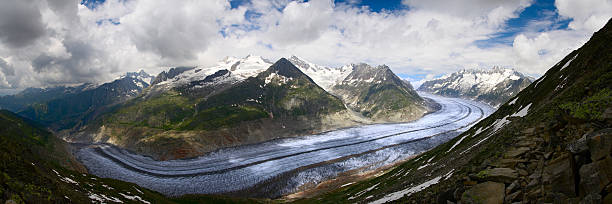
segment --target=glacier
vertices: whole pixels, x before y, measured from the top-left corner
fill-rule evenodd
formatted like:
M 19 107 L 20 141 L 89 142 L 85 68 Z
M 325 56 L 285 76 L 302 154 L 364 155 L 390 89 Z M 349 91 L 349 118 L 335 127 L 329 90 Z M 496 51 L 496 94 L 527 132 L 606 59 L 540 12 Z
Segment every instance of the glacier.
M 165 161 L 159 161 L 107 144 L 95 144 L 84 147 L 77 151 L 77 157 L 91 173 L 101 177 L 113 178 L 135 183 L 143 187 L 157 191 L 169 196 L 178 196 L 186 194 L 224 194 L 249 197 L 278 197 L 298 191 L 299 187 L 305 184 L 316 184 L 333 178 L 344 172 L 355 170 L 363 172 L 369 171 L 407 159 L 453 138 L 493 112 L 493 108 L 483 103 L 457 98 L 449 98 L 419 92 L 421 96 L 432 99 L 441 105 L 441 109 L 413 122 L 404 123 L 368 125 L 337 130 L 314 135 L 274 140 L 256 144 L 221 149 L 196 158 Z

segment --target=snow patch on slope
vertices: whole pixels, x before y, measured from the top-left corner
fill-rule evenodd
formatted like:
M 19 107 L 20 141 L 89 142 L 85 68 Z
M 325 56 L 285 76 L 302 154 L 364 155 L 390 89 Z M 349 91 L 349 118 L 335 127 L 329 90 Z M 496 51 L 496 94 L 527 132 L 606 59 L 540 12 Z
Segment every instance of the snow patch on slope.
M 569 66 L 569 65 L 578 55 L 577 53 L 573 58 L 566 62 L 564 65 L 560 70 L 562 70 Z
M 436 184 L 441 180 L 442 176 L 439 176 L 434 178 L 419 185 L 400 191 L 389 194 L 382 198 L 378 200 L 372 202 L 369 204 L 380 204 L 385 203 L 391 201 L 397 200 L 405 196 L 408 196 L 412 194 L 423 190 L 427 188 L 432 185 Z
M 525 107 L 520 110 L 516 113 L 515 113 L 512 115 L 510 116 L 519 117 L 525 117 L 523 116 L 527 115 L 528 112 L 531 105 L 531 103 L 529 104 Z

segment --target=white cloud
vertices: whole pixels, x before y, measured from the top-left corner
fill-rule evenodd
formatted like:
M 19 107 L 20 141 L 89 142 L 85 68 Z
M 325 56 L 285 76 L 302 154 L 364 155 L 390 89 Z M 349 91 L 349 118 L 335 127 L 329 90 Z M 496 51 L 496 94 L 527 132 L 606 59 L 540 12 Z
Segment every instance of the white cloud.
M 610 18 L 612 3 L 608 0 L 571 1 L 561 0 L 556 1 L 560 16 L 573 19 L 568 29 L 537 32 L 530 28 L 515 37 L 511 45 L 502 44 L 484 48 L 476 46 L 475 41 L 486 40 L 496 33 L 506 29 L 505 21 L 516 16 L 532 2 L 525 0 L 416 1 L 410 0 L 402 1 L 408 10 L 373 12 L 367 8 L 353 6 L 357 1 L 334 5 L 330 0 L 312 0 L 307 2 L 283 0 L 254 0 L 232 10 L 226 0 L 202 1 L 191 0 L 182 2 L 133 0 L 124 1 L 108 0 L 91 10 L 73 0 L 60 1 L 34 0 L 24 5 L 22 1 L 8 0 L 0 10 L 0 28 L 9 27 L 16 31 L 23 30 L 37 31 L 32 35 L 19 36 L 6 29 L 0 29 L 0 57 L 14 70 L 10 75 L 7 68 L 0 69 L 0 87 L 24 88 L 30 86 L 45 86 L 70 83 L 107 81 L 126 71 L 134 71 L 142 68 L 154 74 L 169 66 L 211 64 L 225 56 L 263 55 L 273 60 L 295 54 L 325 65 L 337 66 L 348 63 L 363 62 L 388 65 L 397 73 L 438 75 L 465 68 L 498 66 L 509 67 L 534 75 L 541 74 L 568 53 L 581 45 Z M 529 24 L 534 27 L 542 27 L 551 23 L 543 20 Z M 18 18 L 24 21 L 9 20 Z
M 574 20 L 568 26 L 574 30 L 585 30 L 590 32 L 594 32 L 601 28 L 612 16 L 612 1 L 608 0 L 582 0 L 578 1 L 572 0 L 556 0 L 554 5 L 558 8 L 559 15 L 571 18 Z

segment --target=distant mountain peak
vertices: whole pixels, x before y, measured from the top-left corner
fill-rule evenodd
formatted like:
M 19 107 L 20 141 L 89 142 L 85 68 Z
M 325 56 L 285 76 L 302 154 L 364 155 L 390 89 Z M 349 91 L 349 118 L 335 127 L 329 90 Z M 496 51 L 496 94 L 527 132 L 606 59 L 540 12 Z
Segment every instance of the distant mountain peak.
M 519 72 L 512 69 L 497 67 L 498 66 L 488 69 L 463 69 L 423 83 L 418 90 L 446 96 L 457 97 L 464 97 L 471 98 L 485 102 L 495 106 L 505 102 L 531 83 L 533 79 Z
M 270 67 L 269 71 L 273 72 L 279 75 L 281 75 L 287 77 L 293 77 L 308 76 L 305 74 L 290 61 L 285 58 L 281 58 L 272 65 Z M 308 77 L 311 81 L 313 80 Z
M 128 72 L 120 77 L 119 78 L 119 79 L 126 78 L 131 78 L 140 80 L 148 84 L 147 85 L 147 86 L 151 84 L 153 81 L 155 77 L 155 76 L 149 74 L 142 69 L 141 69 L 137 72 Z

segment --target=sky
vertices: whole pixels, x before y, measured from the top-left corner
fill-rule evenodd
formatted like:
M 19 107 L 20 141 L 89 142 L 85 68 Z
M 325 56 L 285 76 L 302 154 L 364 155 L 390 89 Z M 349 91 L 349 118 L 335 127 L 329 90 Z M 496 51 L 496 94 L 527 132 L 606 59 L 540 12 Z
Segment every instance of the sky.
M 144 70 L 153 74 L 175 66 L 212 65 L 226 56 L 242 57 L 251 54 L 274 60 L 295 55 L 321 65 L 335 67 L 350 63 L 366 62 L 373 65 L 386 64 L 397 74 L 416 83 L 462 69 L 500 67 L 511 68 L 537 78 L 566 55 L 583 44 L 612 17 L 612 0 L 470 0 L 456 1 L 434 0 L 333 0 L 292 1 L 286 0 L 191 0 L 177 1 L 155 0 L 0 0 L 0 93 L 10 93 L 28 87 L 47 87 L 91 82 L 98 83 L 109 81 L 128 71 Z

